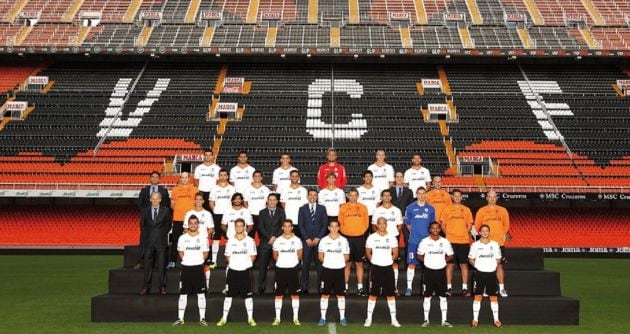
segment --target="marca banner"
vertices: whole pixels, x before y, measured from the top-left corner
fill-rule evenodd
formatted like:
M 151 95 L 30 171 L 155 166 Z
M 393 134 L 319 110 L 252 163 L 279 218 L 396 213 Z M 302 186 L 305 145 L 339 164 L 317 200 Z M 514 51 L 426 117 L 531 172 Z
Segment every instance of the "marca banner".
M 20 17 L 22 18 L 33 19 L 39 18 L 40 14 L 40 12 L 38 11 L 34 11 L 30 10 L 32 11 L 23 11 L 20 13 Z
M 0 197 L 54 197 L 77 198 L 137 198 L 139 194 L 139 190 L 0 190 Z
M 10 101 L 5 103 L 5 110 L 10 111 L 25 111 L 28 105 L 28 103 L 27 102 L 15 101 Z
M 439 79 L 423 79 L 421 80 L 423 89 L 441 89 L 441 80 Z
M 245 80 L 245 78 L 241 77 L 228 77 L 224 80 L 224 84 L 222 89 L 222 93 L 242 93 Z
M 142 11 L 140 15 L 140 19 L 147 20 L 161 20 L 162 16 L 162 13 L 157 11 Z
M 630 87 L 630 80 L 626 79 L 622 79 L 615 81 L 617 82 L 617 86 L 621 89 L 629 89 Z
M 97 11 L 83 11 L 80 13 L 80 17 L 83 18 L 100 18 L 102 15 L 102 13 Z
M 409 13 L 405 12 L 389 12 L 390 20 L 395 20 L 404 21 L 409 20 Z
M 238 103 L 231 103 L 221 102 L 217 104 L 216 111 L 217 113 L 224 112 L 232 113 L 236 113 L 238 109 Z
M 203 161 L 203 155 L 199 154 L 186 154 L 184 155 L 179 155 L 177 156 L 177 160 L 183 162 L 198 162 Z
M 565 21 L 568 22 L 580 22 L 584 21 L 584 20 L 581 14 L 565 14 Z
M 205 11 L 201 11 L 201 19 L 204 20 L 221 20 L 222 18 L 222 13 L 218 11 L 209 11 L 203 10 Z
M 28 84 L 31 85 L 44 85 L 48 84 L 49 81 L 49 77 L 47 76 L 30 76 L 28 79 Z
M 525 15 L 521 13 L 507 13 L 506 16 L 506 21 L 511 22 L 521 22 L 525 21 Z
M 447 21 L 464 21 L 464 15 L 463 13 L 453 12 L 446 12 L 448 13 L 444 13 L 444 19 Z
M 484 157 L 482 156 L 463 156 L 459 157 L 460 162 L 465 163 L 481 163 L 484 161 Z
M 280 12 L 263 12 L 261 15 L 261 19 L 264 20 L 279 20 L 283 17 L 282 16 Z
M 428 108 L 429 114 L 447 114 L 449 111 L 449 106 L 446 104 L 428 104 Z

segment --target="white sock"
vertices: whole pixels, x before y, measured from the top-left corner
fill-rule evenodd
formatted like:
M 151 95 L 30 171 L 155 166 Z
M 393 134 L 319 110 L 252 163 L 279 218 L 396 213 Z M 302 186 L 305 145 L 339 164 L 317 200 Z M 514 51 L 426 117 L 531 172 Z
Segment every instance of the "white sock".
M 199 294 L 197 294 L 198 305 L 199 311 L 200 321 L 203 320 L 205 320 L 206 310 L 206 300 L 204 292 Z
M 388 306 L 390 313 L 390 317 L 392 322 L 397 321 L 396 312 L 396 300 L 393 298 L 387 300 Z
M 338 296 L 338 306 L 340 317 L 340 319 L 345 319 L 345 297 L 341 296 Z
M 368 299 L 367 312 L 367 319 L 372 320 L 373 314 L 376 304 L 376 300 Z
M 479 301 L 474 301 L 473 304 L 473 317 L 474 321 L 478 321 L 478 319 L 481 307 L 481 302 Z
M 222 319 L 226 321 L 232 304 L 232 297 L 226 297 L 224 301 L 223 312 L 223 314 Z
M 447 290 L 453 289 L 452 288 L 452 284 L 448 283 L 450 284 L 447 284 Z
M 213 240 L 212 247 L 212 262 L 215 263 L 217 262 L 217 259 L 220 246 L 220 241 L 218 240 Z
M 347 282 L 345 285 L 345 289 L 348 290 L 349 286 L 349 285 Z
M 468 284 L 464 283 L 462 285 L 462 290 L 468 290 Z
M 245 299 L 245 305 L 248 318 L 248 320 L 252 320 L 253 318 L 253 299 L 250 297 Z
M 504 284 L 499 284 L 499 290 L 504 290 L 505 286 L 504 288 Z
M 275 298 L 275 309 L 276 319 L 279 320 L 280 320 L 281 311 L 283 300 L 282 298 Z
M 491 302 L 490 304 L 493 316 L 494 321 L 498 321 L 499 319 L 499 307 L 498 302 Z
M 183 320 L 184 318 L 185 311 L 187 304 L 187 295 L 181 295 L 179 296 L 178 307 L 178 318 L 179 320 Z
M 358 290 L 363 289 L 363 284 L 361 283 L 357 283 L 357 288 Z
M 320 299 L 320 307 L 321 319 L 326 319 L 326 315 L 328 306 L 328 297 L 323 297 L 323 295 Z
M 293 318 L 294 320 L 298 320 L 299 316 L 299 310 L 300 302 L 298 297 L 294 298 L 292 298 L 291 305 L 292 305 L 293 313 Z
M 394 264 L 393 269 L 394 269 L 394 273 L 395 289 L 396 290 L 398 289 L 398 285 L 399 269 L 397 264 Z
M 412 289 L 412 285 L 415 274 L 415 268 L 409 268 L 408 266 L 406 275 L 407 277 L 407 289 Z
M 425 321 L 429 322 L 429 316 L 431 305 L 431 297 L 425 297 L 423 303 L 424 315 Z
M 447 321 L 447 311 L 448 307 L 447 298 L 445 297 L 439 297 L 440 301 L 440 307 L 442 319 L 442 323 L 443 322 Z
M 210 270 L 206 268 L 205 273 L 204 271 L 206 282 L 206 291 L 209 291 L 210 279 Z

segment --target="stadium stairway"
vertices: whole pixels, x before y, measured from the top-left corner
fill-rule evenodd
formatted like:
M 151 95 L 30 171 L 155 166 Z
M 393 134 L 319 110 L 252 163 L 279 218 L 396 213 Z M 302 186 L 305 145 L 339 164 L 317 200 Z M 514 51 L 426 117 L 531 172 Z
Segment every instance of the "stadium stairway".
M 561 296 L 559 272 L 543 271 L 543 249 L 510 248 L 507 254 L 511 260 L 506 267 L 506 283 L 511 295 L 501 300 L 501 317 L 504 324 L 536 324 L 575 325 L 579 324 L 579 301 Z M 144 271 L 127 268 L 136 260 L 137 247 L 125 247 L 124 260 L 125 268 L 114 269 L 109 271 L 109 293 L 92 297 L 92 322 L 166 322 L 175 320 L 176 313 L 179 271 L 175 270 L 168 273 L 167 296 L 154 295 L 144 296 L 138 295 Z M 414 279 L 414 297 L 401 297 L 397 299 L 398 320 L 403 324 L 421 323 L 422 306 L 419 300 L 420 275 L 418 271 Z M 208 321 L 217 321 L 223 305 L 223 297 L 219 291 L 223 290 L 225 279 L 225 269 L 216 269 L 211 271 L 211 284 L 207 307 Z M 316 276 L 315 269 L 311 268 L 311 294 L 301 297 L 300 318 L 303 322 L 316 322 L 319 316 L 319 298 L 317 294 L 313 294 Z M 456 324 L 468 324 L 470 320 L 471 299 L 456 296 L 449 299 L 449 321 Z M 351 323 L 362 322 L 365 317 L 366 298 L 353 295 L 356 291 L 351 288 L 356 285 L 351 283 L 350 295 L 347 299 L 346 314 Z M 271 294 L 254 297 L 255 317 L 259 322 L 270 321 L 273 317 L 273 298 Z M 245 321 L 242 302 L 238 297 L 230 315 L 230 321 Z M 389 322 L 387 312 L 380 311 L 385 305 L 378 305 L 374 318 L 374 322 Z M 336 303 L 332 301 L 328 316 L 328 321 L 337 321 Z M 434 297 L 431 318 L 439 317 L 438 299 Z M 268 272 L 267 283 L 267 292 L 271 291 L 274 274 L 273 269 Z M 186 314 L 186 320 L 197 320 L 196 310 L 192 307 Z M 481 323 L 490 323 L 490 312 L 483 312 L 480 319 Z M 399 289 L 404 287 L 405 270 L 400 270 Z M 256 284 L 258 271 L 253 269 L 252 282 Z M 454 287 L 460 286 L 457 272 Z M 489 309 L 489 305 L 484 301 L 484 309 Z M 223 267 L 225 263 L 219 263 L 219 268 Z M 455 289 L 455 295 L 462 292 Z M 382 298 L 377 304 L 384 304 Z M 354 282 L 354 274 L 349 281 Z M 153 291 L 157 291 L 155 285 Z

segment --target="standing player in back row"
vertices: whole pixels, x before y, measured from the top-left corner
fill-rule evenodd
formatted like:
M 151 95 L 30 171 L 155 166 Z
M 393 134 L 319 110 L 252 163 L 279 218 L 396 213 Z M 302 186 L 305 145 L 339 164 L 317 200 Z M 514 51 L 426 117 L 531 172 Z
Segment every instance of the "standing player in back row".
M 439 176 L 434 176 L 432 186 L 435 188 L 427 193 L 427 202 L 435 208 L 436 218 L 439 219 L 441 215 L 442 209 L 447 205 L 452 204 L 452 199 L 450 194 L 446 191 L 442 189 L 442 178 Z
M 291 163 L 291 158 L 289 154 L 285 152 L 281 155 L 280 160 L 280 166 L 274 170 L 272 180 L 272 190 L 279 194 L 281 194 L 284 188 L 288 187 L 291 183 L 290 174 L 293 170 L 297 170 Z
M 379 192 L 383 190 L 388 189 L 394 184 L 394 168 L 390 164 L 386 163 L 385 158 L 385 150 L 377 150 L 375 156 L 375 162 L 366 169 L 373 173 L 373 185 L 377 188 Z
M 195 168 L 194 174 L 194 178 L 197 183 L 198 189 L 203 195 L 204 200 L 203 207 L 207 210 L 211 210 L 209 204 L 209 195 L 211 190 L 216 184 L 219 176 L 219 172 L 221 169 L 215 162 L 215 158 L 212 150 L 206 149 L 203 154 L 203 163 L 199 165 Z
M 501 248 L 502 259 L 497 268 L 497 278 L 499 282 L 499 293 L 503 298 L 508 296 L 504 283 L 504 271 L 503 264 L 507 262 L 507 259 L 505 253 L 505 242 L 511 239 L 509 232 L 510 222 L 508 211 L 503 207 L 496 204 L 497 200 L 497 193 L 494 191 L 489 191 L 486 197 L 488 204 L 478 210 L 475 219 L 475 228 L 478 232 L 482 225 L 488 225 L 490 229 L 489 239 L 496 241 Z
M 433 207 L 426 202 L 426 189 L 423 187 L 419 187 L 416 192 L 417 201 L 411 204 L 406 208 L 406 212 L 404 220 L 409 233 L 409 237 L 407 247 L 407 287 L 405 291 L 405 296 L 411 296 L 413 288 L 412 284 L 414 279 L 416 266 L 421 265 L 417 258 L 417 249 L 421 241 L 429 235 L 429 225 L 435 221 L 435 211 Z
M 208 256 L 209 248 L 207 234 L 203 235 L 198 231 L 199 223 L 199 219 L 192 214 L 185 223 L 188 227 L 186 233 L 180 237 L 177 246 L 178 254 L 181 260 L 182 268 L 180 279 L 180 294 L 178 304 L 178 320 L 173 323 L 173 326 L 179 326 L 184 324 L 184 315 L 187 304 L 188 294 L 197 294 L 200 322 L 200 326 L 207 326 L 207 322 L 205 321 L 206 305 L 205 293 L 207 290 L 205 282 L 203 265 Z
M 426 168 L 422 166 L 422 159 L 420 153 L 414 153 L 412 157 L 412 166 L 404 172 L 404 181 L 411 190 L 415 197 L 416 191 L 419 187 L 423 187 L 428 190 L 431 185 L 431 180 L 430 171 Z
M 346 196 L 343 190 L 335 186 L 337 176 L 331 172 L 326 176 L 327 183 L 327 187 L 319 191 L 318 198 L 319 204 L 325 206 L 328 217 L 329 222 L 337 219 L 339 214 L 339 209 L 342 204 L 346 203 Z
M 489 296 L 491 308 L 494 320 L 494 326 L 498 327 L 502 327 L 499 317 L 499 308 L 497 296 L 496 272 L 497 268 L 501 261 L 501 251 L 498 243 L 490 239 L 491 230 L 489 226 L 484 224 L 479 227 L 480 240 L 473 243 L 468 256 L 470 264 L 476 268 L 474 297 L 473 308 L 473 319 L 471 326 L 474 328 L 478 327 L 478 318 L 481 306 L 481 301 L 485 292 Z
M 317 182 L 320 189 L 323 189 L 327 187 L 327 176 L 329 172 L 335 173 L 336 177 L 335 185 L 340 189 L 344 189 L 347 183 L 347 175 L 344 166 L 337 162 L 337 151 L 333 148 L 329 148 L 327 154 L 327 162 L 319 168 L 317 179 Z
M 239 152 L 237 165 L 233 167 L 230 171 L 229 179 L 230 183 L 234 186 L 236 192 L 243 194 L 251 184 L 253 180 L 253 173 L 257 170 L 248 163 L 248 157 L 247 152 L 243 150 Z

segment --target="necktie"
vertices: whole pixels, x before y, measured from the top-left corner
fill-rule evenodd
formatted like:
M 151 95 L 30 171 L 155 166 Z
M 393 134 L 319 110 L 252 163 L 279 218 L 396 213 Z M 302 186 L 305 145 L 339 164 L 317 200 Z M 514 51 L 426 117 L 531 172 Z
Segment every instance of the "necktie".
M 156 208 L 154 208 L 153 215 L 153 220 L 156 220 L 158 213 L 158 209 Z
M 310 208 L 311 219 L 314 221 L 315 211 L 315 209 L 313 205 L 311 205 Z
M 402 187 L 401 189 L 399 186 L 398 191 L 397 197 L 400 198 L 402 193 Z
M 273 210 L 270 210 L 270 215 L 273 219 L 275 212 L 275 210 L 271 209 Z
M 157 192 L 157 187 L 153 186 L 151 192 L 152 193 Z

